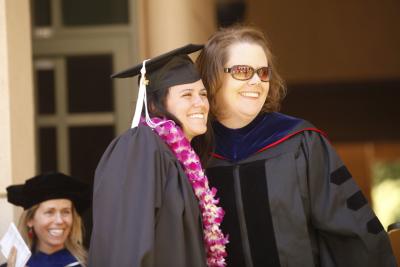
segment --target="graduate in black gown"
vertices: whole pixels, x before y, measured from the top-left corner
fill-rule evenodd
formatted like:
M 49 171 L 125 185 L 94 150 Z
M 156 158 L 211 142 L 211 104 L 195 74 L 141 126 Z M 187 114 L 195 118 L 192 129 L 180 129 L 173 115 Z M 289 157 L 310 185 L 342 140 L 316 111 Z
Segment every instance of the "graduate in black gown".
M 18 228 L 23 238 L 31 250 L 32 254 L 27 263 L 27 267 L 67 267 L 71 266 L 82 267 L 86 266 L 86 252 L 82 244 L 82 221 L 80 215 L 90 204 L 91 189 L 89 185 L 77 179 L 61 173 L 45 173 L 26 180 L 25 184 L 17 185 L 12 185 L 7 188 L 7 197 L 9 202 L 15 205 L 23 207 L 24 211 L 20 218 Z M 7 267 L 14 267 L 15 262 L 9 261 Z
M 114 78 L 132 77 L 140 74 L 138 99 L 136 103 L 136 109 L 131 128 L 111 142 L 101 159 L 95 173 L 93 205 L 93 227 L 89 255 L 89 266 L 98 267 L 116 266 L 121 267 L 187 267 L 224 266 L 225 246 L 226 240 L 219 228 L 223 213 L 214 199 L 215 190 L 210 190 L 199 159 L 189 142 L 197 136 L 203 135 L 207 129 L 209 107 L 206 90 L 192 61 L 187 54 L 197 51 L 203 47 L 199 45 L 187 45 L 144 62 L 127 70 L 113 75 Z
M 236 26 L 220 30 L 211 36 L 197 60 L 203 82 L 209 90 L 210 106 L 216 143 L 215 153 L 207 168 L 210 184 L 218 188 L 217 196 L 226 213 L 221 228 L 229 236 L 230 242 L 227 246 L 227 265 L 231 267 L 272 266 L 396 266 L 387 234 L 361 191 L 327 139 L 324 133 L 305 120 L 285 115 L 277 112 L 285 93 L 283 82 L 276 70 L 268 44 L 262 32 L 251 27 Z

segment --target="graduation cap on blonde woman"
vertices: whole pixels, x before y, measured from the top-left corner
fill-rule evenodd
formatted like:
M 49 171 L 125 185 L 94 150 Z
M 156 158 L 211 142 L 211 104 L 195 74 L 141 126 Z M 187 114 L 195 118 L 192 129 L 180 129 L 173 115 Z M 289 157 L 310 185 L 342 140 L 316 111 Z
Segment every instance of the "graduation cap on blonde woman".
M 201 79 L 201 78 L 193 62 L 188 55 L 189 54 L 198 51 L 203 48 L 203 45 L 188 44 L 188 45 L 181 47 L 143 62 L 137 65 L 112 75 L 111 78 L 127 78 L 136 76 L 140 74 L 139 81 L 139 90 L 134 117 L 132 123 L 131 128 L 137 127 L 139 123 L 143 107 L 143 102 L 145 105 L 145 111 L 146 121 L 149 126 L 154 127 L 156 126 L 151 120 L 148 113 L 146 92 L 152 92 L 156 90 L 165 90 L 172 86 L 195 82 Z

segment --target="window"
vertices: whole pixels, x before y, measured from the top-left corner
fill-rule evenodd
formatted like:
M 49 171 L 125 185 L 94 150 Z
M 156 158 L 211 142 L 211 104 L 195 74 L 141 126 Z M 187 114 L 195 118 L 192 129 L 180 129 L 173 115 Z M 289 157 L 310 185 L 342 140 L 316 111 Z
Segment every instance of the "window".
M 32 26 L 35 85 L 38 172 L 57 170 L 92 182 L 95 169 L 102 154 L 115 135 L 127 129 L 130 124 L 130 115 L 134 104 L 132 100 L 137 88 L 135 83 L 122 83 L 109 78 L 113 71 L 123 69 L 134 64 L 135 56 L 132 47 L 135 43 L 135 26 L 130 18 L 134 12 L 134 0 L 32 0 Z M 86 231 L 84 243 L 87 247 L 90 239 L 91 225 L 91 211 L 89 210 L 83 215 Z
M 381 161 L 375 163 L 372 167 L 373 177 L 371 194 L 372 196 L 374 210 L 385 228 L 389 225 L 396 222 L 400 222 L 400 160 Z

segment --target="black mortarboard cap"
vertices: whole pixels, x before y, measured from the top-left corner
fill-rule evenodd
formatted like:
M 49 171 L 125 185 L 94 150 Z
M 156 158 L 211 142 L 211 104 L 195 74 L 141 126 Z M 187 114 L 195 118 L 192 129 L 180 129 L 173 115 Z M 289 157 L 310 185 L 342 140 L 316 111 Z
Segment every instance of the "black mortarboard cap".
M 203 45 L 187 44 L 189 45 L 184 46 L 158 56 L 151 59 L 145 62 L 147 86 L 146 87 L 147 92 L 161 89 L 165 89 L 175 85 L 190 83 L 196 82 L 201 79 L 196 67 L 193 63 L 188 54 L 195 52 L 203 48 Z M 137 65 L 112 75 L 111 78 L 126 78 L 133 77 L 140 74 L 143 63 Z
M 7 186 L 7 197 L 9 202 L 15 205 L 23 207 L 24 209 L 28 209 L 33 206 L 47 200 L 56 199 L 61 199 L 63 198 L 71 200 L 79 213 L 82 213 L 90 205 L 91 197 L 91 188 L 89 184 L 77 179 L 59 172 L 49 173 L 41 174 L 26 180 L 24 184 Z

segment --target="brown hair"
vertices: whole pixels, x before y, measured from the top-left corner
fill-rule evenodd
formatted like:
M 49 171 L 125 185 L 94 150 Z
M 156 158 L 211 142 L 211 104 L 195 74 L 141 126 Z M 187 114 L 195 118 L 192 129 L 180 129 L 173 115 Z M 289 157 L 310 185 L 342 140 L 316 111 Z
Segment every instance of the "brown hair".
M 267 57 L 269 66 L 272 68 L 272 76 L 270 82 L 270 87 L 266 101 L 261 111 L 264 112 L 279 111 L 281 102 L 286 94 L 286 88 L 283 80 L 277 71 L 273 56 L 270 49 L 270 46 L 264 34 L 258 29 L 248 26 L 236 25 L 228 28 L 222 28 L 211 36 L 196 61 L 203 82 L 209 93 L 210 109 L 213 116 L 218 116 L 218 107 L 215 102 L 215 97 L 218 91 L 222 86 L 222 76 L 224 75 L 223 68 L 224 68 L 229 56 L 228 52 L 231 45 L 242 42 L 256 44 L 262 47 Z
M 71 230 L 65 243 L 65 248 L 79 261 L 82 266 L 86 266 L 87 258 L 87 253 L 82 244 L 83 234 L 83 227 L 82 220 L 72 202 L 72 212 L 73 220 Z M 28 223 L 34 216 L 40 204 L 37 204 L 26 210 L 21 214 L 19 221 L 18 228 L 23 238 L 32 251 L 35 252 L 38 240 L 36 234 L 33 234 L 33 238 L 29 238 L 28 232 L 29 230 Z

